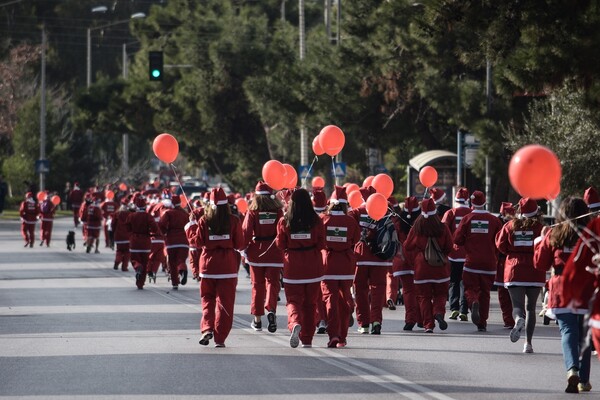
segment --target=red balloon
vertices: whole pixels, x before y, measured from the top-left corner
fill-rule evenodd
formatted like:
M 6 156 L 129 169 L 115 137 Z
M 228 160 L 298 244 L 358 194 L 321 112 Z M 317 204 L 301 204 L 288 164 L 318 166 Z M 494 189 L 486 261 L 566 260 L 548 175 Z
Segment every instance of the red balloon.
M 518 150 L 511 159 L 508 173 L 511 184 L 516 191 L 523 197 L 529 197 L 535 199 L 546 199 L 553 195 L 556 190 L 560 185 L 560 181 L 562 173 L 559 159 L 551 149 L 541 145 L 528 145 Z
M 244 214 L 246 213 L 248 209 L 248 205 L 247 201 L 243 198 L 240 198 L 236 199 L 235 203 L 240 213 Z
M 357 191 L 359 190 L 359 186 L 357 184 L 353 183 L 349 183 L 347 187 L 346 188 L 346 193 L 349 194 L 352 192 Z
M 167 133 L 159 134 L 154 140 L 153 145 L 153 150 L 156 156 L 162 161 L 168 164 L 172 163 L 177 158 L 179 151 L 179 146 L 177 140 L 171 135 Z
M 360 191 L 356 190 L 347 194 L 348 198 L 348 201 L 350 205 L 353 209 L 356 209 L 360 207 L 364 201 L 360 192 Z
M 40 202 L 41 202 L 45 199 L 46 195 L 46 193 L 42 191 L 39 191 L 36 196 L 37 200 Z
M 275 190 L 279 190 L 283 189 L 286 185 L 286 170 L 283 164 L 276 160 L 268 160 L 264 165 L 262 169 L 262 175 L 263 179 L 271 188 Z
M 188 204 L 188 201 L 187 196 L 181 196 L 180 199 L 180 207 L 182 208 L 186 208 Z
M 122 191 L 126 191 L 127 189 L 127 185 L 125 183 L 121 183 L 119 186 L 119 189 Z
M 387 199 L 383 194 L 379 193 L 374 193 L 367 199 L 366 204 L 366 209 L 368 214 L 373 220 L 378 221 L 387 213 L 388 209 L 388 203 Z
M 325 182 L 323 178 L 318 176 L 317 176 L 312 179 L 312 186 L 315 188 L 322 188 L 325 186 Z
M 112 190 L 108 190 L 107 192 L 106 190 L 106 198 L 110 200 L 112 200 L 113 199 L 115 195 L 113 191 Z
M 284 167 L 286 171 L 286 182 L 285 188 L 291 189 L 296 187 L 298 179 L 296 170 L 295 170 L 293 166 L 289 164 L 283 164 Z
M 428 187 L 432 187 L 436 182 L 438 178 L 438 174 L 435 168 L 434 168 L 430 166 L 425 166 L 420 170 L 419 175 L 419 179 L 422 185 L 428 188 Z
M 371 185 L 375 188 L 377 192 L 382 194 L 387 199 L 392 195 L 394 188 L 394 184 L 392 179 L 389 175 L 381 173 L 375 176 L 372 181 Z
M 325 153 L 319 142 L 319 136 L 317 136 L 313 139 L 312 146 L 313 152 L 318 156 L 319 156 Z
M 52 201 L 53 205 L 58 206 L 61 202 L 61 200 L 59 196 L 58 195 L 54 195 L 51 199 L 51 203 Z
M 368 176 L 363 182 L 362 187 L 367 187 L 372 185 L 372 182 L 374 178 L 374 176 Z
M 345 142 L 345 136 L 341 129 L 334 125 L 328 125 L 322 129 L 318 136 L 318 140 L 320 145 L 324 152 L 331 156 L 335 156 L 341 151 L 344 146 Z

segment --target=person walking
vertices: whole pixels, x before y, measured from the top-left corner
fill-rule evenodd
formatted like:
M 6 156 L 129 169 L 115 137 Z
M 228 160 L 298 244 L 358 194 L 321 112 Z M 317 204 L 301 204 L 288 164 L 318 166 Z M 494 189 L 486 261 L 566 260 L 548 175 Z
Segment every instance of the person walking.
M 189 220 L 188 214 L 181 206 L 181 200 L 179 195 L 172 195 L 171 201 L 173 208 L 166 209 L 161 216 L 158 225 L 165 239 L 165 247 L 167 251 L 167 262 L 173 290 L 178 290 L 178 284 L 185 285 L 187 282 L 188 271 L 186 262 L 188 257 L 189 249 L 188 240 L 186 236 L 185 227 Z
M 274 243 L 277 233 L 277 225 L 283 216 L 283 205 L 266 183 L 260 181 L 256 185 L 254 195 L 250 203 L 242 225 L 244 235 L 246 260 L 249 265 L 252 289 L 251 297 L 250 312 L 253 317 L 251 327 L 256 331 L 262 331 L 262 324 L 261 317 L 267 312 L 268 331 L 274 333 L 277 329 L 276 311 L 277 307 L 277 300 L 281 287 L 280 278 L 283 267 L 283 253 Z
M 86 252 L 89 253 L 94 245 L 95 247 L 95 253 L 99 253 L 99 242 L 100 232 L 102 229 L 102 210 L 100 207 L 100 198 L 95 192 L 92 196 L 92 202 L 87 206 L 86 215 L 87 216 L 85 221 L 87 234 L 86 235 Z
M 80 207 L 82 206 L 84 199 L 84 194 L 79 185 L 76 181 L 73 186 L 73 190 L 71 190 L 68 197 L 68 201 L 71 206 L 71 209 L 73 213 L 74 226 L 77 228 L 80 222 Z
M 239 266 L 235 252 L 243 249 L 244 244 L 242 228 L 239 219 L 231 214 L 227 198 L 222 188 L 212 188 L 210 195 L 210 206 L 206 208 L 205 213 L 199 220 L 195 235 L 191 237 L 191 245 L 201 250 L 199 265 L 200 271 L 200 293 L 202 308 L 202 315 L 200 327 L 202 336 L 198 344 L 206 346 L 214 336 L 215 347 L 225 347 L 225 342 L 232 328 Z M 189 228 L 197 223 L 191 220 L 185 227 Z
M 131 263 L 136 273 L 136 285 L 139 290 L 143 289 L 145 283 L 151 247 L 151 235 L 160 235 L 160 229 L 153 217 L 146 212 L 146 200 L 140 195 L 133 199 L 136 208 L 134 212 L 130 213 L 127 217 L 126 224 L 126 228 L 129 233 L 129 247 Z
M 121 205 L 114 215 L 111 221 L 111 227 L 113 234 L 114 243 L 116 246 L 115 258 L 113 267 L 114 271 L 118 269 L 121 264 L 121 271 L 128 271 L 128 266 L 130 257 L 129 244 L 129 233 L 127 229 L 126 222 L 130 212 L 126 199 L 123 198 Z
M 535 269 L 533 265 L 533 242 L 536 237 L 540 236 L 543 226 L 536 201 L 529 198 L 522 198 L 518 204 L 518 217 L 506 223 L 496 237 L 496 246 L 500 252 L 506 254 L 504 281 L 510 295 L 513 307 L 513 315 L 515 319 L 515 325 L 510 334 L 510 340 L 515 343 L 520 339 L 522 331 L 526 326 L 526 341 L 523 349 L 523 353 L 533 353 L 532 340 L 536 322 L 536 303 L 542 288 L 546 280 L 545 272 Z
M 497 294 L 505 329 L 511 329 L 515 326 L 515 321 L 512 314 L 513 310 L 512 302 L 508 290 L 504 284 L 504 268 L 506 259 L 506 255 L 498 251 L 498 260 L 495 280 L 494 283 L 497 289 Z M 503 226 L 510 220 L 514 219 L 516 212 L 512 203 L 508 202 L 502 202 L 501 205 L 499 218 Z
M 25 246 L 33 247 L 35 240 L 35 227 L 39 213 L 39 208 L 38 204 L 33 197 L 33 192 L 27 192 L 24 200 L 20 205 L 19 213 L 21 221 L 21 234 L 25 241 Z
M 106 197 L 104 201 L 100 205 L 102 213 L 103 219 L 103 228 L 105 239 L 105 248 L 114 248 L 114 232 L 111 227 L 112 223 L 112 219 L 115 212 L 116 212 L 117 206 L 112 197 L 110 198 Z
M 320 283 L 323 277 L 323 263 L 321 251 L 326 248 L 326 243 L 323 223 L 314 210 L 309 192 L 304 189 L 297 189 L 292 194 L 284 217 L 278 222 L 277 229 L 276 245 L 284 254 L 283 282 L 287 301 L 288 327 L 291 333 L 290 340 L 290 346 L 295 349 L 301 341 L 303 347 L 312 347 L 312 342 L 315 332 L 317 313 L 317 302 L 320 291 Z
M 49 247 L 51 239 L 54 217 L 56 210 L 56 206 L 52 202 L 47 192 L 46 191 L 44 200 L 40 203 L 40 212 L 39 217 L 41 221 L 40 231 L 40 235 L 41 239 L 40 246 L 42 246 L 46 241 L 46 246 Z
M 588 311 L 587 305 L 574 309 L 566 302 L 562 292 L 564 281 L 562 275 L 565 264 L 572 254 L 578 239 L 577 232 L 568 220 L 578 225 L 577 229 L 582 230 L 590 220 L 589 216 L 581 217 L 588 212 L 588 205 L 580 198 L 568 197 L 562 201 L 555 227 L 544 227 L 541 236 L 534 246 L 534 267 L 544 272 L 552 270 L 552 275 L 548 282 L 548 302 L 546 314 L 550 317 L 558 321 L 561 334 L 561 340 L 564 364 L 567 372 L 567 386 L 564 392 L 571 393 L 579 393 L 578 383 L 589 384 L 591 357 L 591 347 L 586 348 L 582 353 L 581 345 L 585 335 L 584 318 Z

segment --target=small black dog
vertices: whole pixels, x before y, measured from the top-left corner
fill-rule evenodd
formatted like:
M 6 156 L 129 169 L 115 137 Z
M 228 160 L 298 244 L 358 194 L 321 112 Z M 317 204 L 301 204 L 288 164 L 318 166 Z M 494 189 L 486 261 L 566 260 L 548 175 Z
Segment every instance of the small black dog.
M 70 251 L 76 247 L 75 236 L 75 232 L 70 230 L 67 235 L 66 241 L 67 245 L 67 249 Z

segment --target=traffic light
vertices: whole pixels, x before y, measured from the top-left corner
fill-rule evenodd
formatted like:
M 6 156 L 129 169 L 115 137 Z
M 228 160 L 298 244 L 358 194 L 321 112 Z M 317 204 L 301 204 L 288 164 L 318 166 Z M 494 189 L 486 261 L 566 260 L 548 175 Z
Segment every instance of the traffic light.
M 149 51 L 149 77 L 150 81 L 163 81 L 163 51 Z

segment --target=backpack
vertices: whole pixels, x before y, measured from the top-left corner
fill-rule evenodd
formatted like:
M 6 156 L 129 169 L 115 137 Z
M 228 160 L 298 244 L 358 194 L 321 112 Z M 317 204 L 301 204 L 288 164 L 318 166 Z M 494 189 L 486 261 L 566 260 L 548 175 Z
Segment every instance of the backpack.
M 53 204 L 48 200 L 44 200 L 41 204 L 40 209 L 42 213 L 49 213 L 53 210 L 52 209 Z
M 443 254 L 436 239 L 432 237 L 428 237 L 427 244 L 424 251 L 424 257 L 427 262 L 430 266 L 437 267 L 444 266 L 447 262 L 447 256 Z
M 400 242 L 398 238 L 397 232 L 393 222 L 391 216 L 387 216 L 377 221 L 373 239 L 369 243 L 372 253 L 383 260 L 391 260 L 397 253 L 400 246 Z

